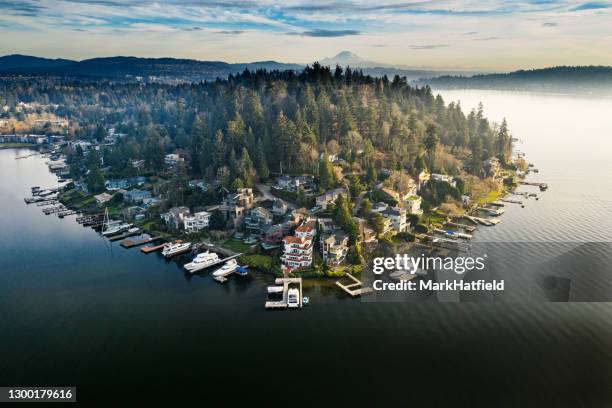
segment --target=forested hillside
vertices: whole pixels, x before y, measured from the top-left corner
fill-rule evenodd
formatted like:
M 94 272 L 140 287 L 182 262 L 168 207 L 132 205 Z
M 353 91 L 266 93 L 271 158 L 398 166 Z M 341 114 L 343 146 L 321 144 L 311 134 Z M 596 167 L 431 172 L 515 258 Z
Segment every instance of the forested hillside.
M 425 167 L 434 172 L 458 175 L 464 171 L 481 176 L 483 160 L 493 156 L 508 158 L 512 142 L 505 125 L 495 130 L 479 110 L 465 114 L 457 103 L 445 104 L 440 96 L 435 96 L 429 87 L 414 88 L 403 79 L 372 78 L 357 71 L 329 68 L 315 64 L 302 71 L 246 71 L 222 81 L 176 85 L 148 84 L 119 84 L 107 81 L 71 81 L 56 79 L 6 80 L 0 83 L 0 104 L 8 107 L 3 115 L 19 116 L 15 109 L 19 102 L 53 105 L 55 115 L 70 120 L 70 137 L 84 139 L 103 138 L 109 125 L 128 135 L 103 151 L 105 163 L 113 165 L 113 172 L 122 175 L 132 173 L 129 159 L 144 159 L 148 170 L 161 169 L 164 154 L 178 150 L 186 152 L 192 173 L 229 185 L 236 184 L 250 185 L 255 178 L 268 178 L 271 172 L 319 174 L 321 153 L 326 152 L 344 159 L 346 167 L 357 175 L 382 169 L 401 170 L 414 174 Z

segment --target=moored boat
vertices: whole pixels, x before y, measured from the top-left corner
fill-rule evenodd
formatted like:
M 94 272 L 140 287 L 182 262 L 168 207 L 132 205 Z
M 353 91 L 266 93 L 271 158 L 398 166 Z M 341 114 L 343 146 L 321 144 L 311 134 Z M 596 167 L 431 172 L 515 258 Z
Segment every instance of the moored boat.
M 216 277 L 228 275 L 231 273 L 233 273 L 236 269 L 238 265 L 236 260 L 234 259 L 230 259 L 232 260 L 227 261 L 224 265 L 213 272 L 213 276 Z
M 162 251 L 162 255 L 167 258 L 170 258 L 177 255 L 185 253 L 191 250 L 191 242 L 176 242 L 170 243 L 165 245 Z
M 206 268 L 218 263 L 220 259 L 219 258 L 218 254 L 213 252 L 207 251 L 197 255 L 191 262 L 184 265 L 185 269 L 192 273 Z

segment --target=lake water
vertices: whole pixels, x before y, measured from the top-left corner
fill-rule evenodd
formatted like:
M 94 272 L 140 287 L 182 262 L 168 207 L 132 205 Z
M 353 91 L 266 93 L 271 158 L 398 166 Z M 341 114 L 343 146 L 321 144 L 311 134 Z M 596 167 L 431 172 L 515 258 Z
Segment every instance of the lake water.
M 517 146 L 541 172 L 531 178 L 549 182 L 550 190 L 523 207 L 509 206 L 498 227 L 477 229 L 474 248 L 489 253 L 488 277 L 502 275 L 514 285 L 508 299 L 502 296 L 475 302 L 463 295 L 446 299 L 434 296 L 421 303 L 375 302 L 349 299 L 332 285 L 308 285 L 309 306 L 301 311 L 265 312 L 263 305 L 270 276 L 253 273 L 245 279 L 232 278 L 222 286 L 206 275 L 187 277 L 177 262 L 167 262 L 159 254 L 143 255 L 136 249 L 126 250 L 68 218 L 43 215 L 38 207 L 22 203 L 31 185 L 52 186 L 55 180 L 39 157 L 16 160 L 25 150 L 0 150 L 0 347 L 0 385 L 76 385 L 78 399 L 84 403 L 99 400 L 126 402 L 196 399 L 203 405 L 226 405 L 241 399 L 272 404 L 327 402 L 376 404 L 389 400 L 430 406 L 461 400 L 465 405 L 602 406 L 612 402 L 612 304 L 605 302 L 552 303 L 547 300 L 611 300 L 610 280 L 612 175 L 610 101 L 479 91 L 443 92 L 447 101 L 461 99 L 464 109 L 483 101 L 487 116 L 496 120 L 507 117 L 513 135 L 523 141 Z

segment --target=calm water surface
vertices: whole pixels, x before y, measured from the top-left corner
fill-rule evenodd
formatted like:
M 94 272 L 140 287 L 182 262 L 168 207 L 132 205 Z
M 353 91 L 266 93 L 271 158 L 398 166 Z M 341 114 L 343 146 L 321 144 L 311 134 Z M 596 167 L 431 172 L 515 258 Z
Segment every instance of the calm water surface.
M 177 262 L 166 262 L 159 254 L 143 255 L 136 249 L 126 250 L 75 223 L 72 216 L 63 220 L 42 214 L 40 208 L 22 203 L 31 185 L 52 186 L 54 182 L 41 157 L 16 160 L 25 150 L 4 150 L 0 152 L 0 347 L 0 385 L 76 385 L 82 403 L 95 400 L 142 402 L 160 398 L 197 399 L 203 404 L 225 405 L 240 399 L 274 405 L 288 402 L 287 396 L 301 405 L 316 402 L 368 402 L 379 406 L 386 400 L 424 405 L 446 405 L 461 399 L 467 407 L 481 404 L 515 406 L 609 406 L 612 402 L 612 307 L 609 303 L 489 302 L 438 303 L 435 297 L 424 303 L 363 302 L 347 298 L 331 285 L 308 286 L 311 305 L 299 312 L 266 312 L 262 306 L 270 276 L 255 274 L 220 285 L 207 276 L 186 277 Z M 538 177 L 550 184 L 550 190 L 524 208 L 510 207 L 498 227 L 479 229 L 475 247 L 482 245 L 496 255 L 490 274 L 507 274 L 521 264 L 516 257 L 527 252 L 526 264 L 534 263 L 533 254 L 524 248 L 525 242 L 540 255 L 538 272 L 575 282 L 578 278 L 561 275 L 554 263 L 569 253 L 583 261 L 585 250 L 592 256 L 570 272 L 583 275 L 611 275 L 610 265 L 601 260 L 609 257 L 612 161 L 608 158 L 612 133 L 612 102 L 477 91 L 444 92 L 445 100 L 461 100 L 465 109 L 483 100 L 487 116 L 499 120 L 505 115 L 515 136 L 523 140 L 519 147 L 540 170 Z M 546 287 L 530 281 L 531 299 L 547 299 Z M 599 286 L 596 279 L 582 279 L 585 285 Z

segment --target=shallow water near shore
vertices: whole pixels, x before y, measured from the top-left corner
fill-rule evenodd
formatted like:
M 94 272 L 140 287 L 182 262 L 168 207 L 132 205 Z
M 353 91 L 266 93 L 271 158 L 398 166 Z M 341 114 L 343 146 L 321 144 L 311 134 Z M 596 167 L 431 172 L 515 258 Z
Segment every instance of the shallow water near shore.
M 0 196 L 2 203 L 0 214 L 0 385 L 77 385 L 77 397 L 83 402 L 105 389 L 103 399 L 139 401 L 160 398 L 194 398 L 206 403 L 244 398 L 270 401 L 289 393 L 303 401 L 323 398 L 327 401 L 381 402 L 388 398 L 430 405 L 462 400 L 468 405 L 485 402 L 497 405 L 601 406 L 612 400 L 612 303 L 551 303 L 547 300 L 611 300 L 612 296 L 598 279 L 611 279 L 610 244 L 612 233 L 612 161 L 608 159 L 612 145 L 612 101 L 481 91 L 443 92 L 446 101 L 461 99 L 465 111 L 482 100 L 487 117 L 499 121 L 506 115 L 512 134 L 522 140 L 517 146 L 538 169 L 537 179 L 549 183 L 550 189 L 522 207 L 509 205 L 500 225 L 490 228 L 478 227 L 473 245 L 488 248 L 496 272 L 510 280 L 513 273 L 523 278 L 531 274 L 570 280 L 571 286 L 552 299 L 545 281 L 517 279 L 517 297 L 481 302 L 456 302 L 470 297 L 443 299 L 432 297 L 421 303 L 373 302 L 350 299 L 331 284 L 306 285 L 311 304 L 302 311 L 267 312 L 263 307 L 270 276 L 256 273 L 219 285 L 208 275 L 187 277 L 177 262 L 167 262 L 158 254 L 143 255 L 136 249 L 126 250 L 74 222 L 73 216 L 62 219 L 41 214 L 40 207 L 24 205 L 23 198 L 34 184 L 50 188 L 56 182 L 40 157 L 14 160 L 27 150 L 0 150 Z M 573 298 L 578 282 L 593 299 Z M 601 288 L 596 299 L 592 287 Z M 116 399 L 109 393 L 114 386 Z

